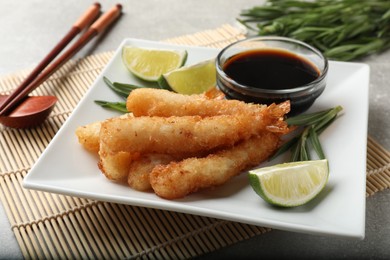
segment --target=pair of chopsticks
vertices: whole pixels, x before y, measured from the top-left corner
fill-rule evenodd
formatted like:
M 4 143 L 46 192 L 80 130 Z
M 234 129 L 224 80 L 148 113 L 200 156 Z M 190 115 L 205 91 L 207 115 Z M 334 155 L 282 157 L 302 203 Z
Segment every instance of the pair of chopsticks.
M 0 106 L 0 116 L 4 116 L 11 112 L 30 92 L 36 88 L 54 73 L 60 67 L 72 57 L 93 38 L 103 31 L 119 17 L 121 13 L 122 7 L 119 3 L 99 17 L 101 6 L 99 3 L 94 3 L 73 25 L 70 30 L 61 40 L 33 70 L 28 76 L 4 101 Z M 91 25 L 80 37 L 76 42 L 72 45 L 57 59 L 53 61 L 62 50 L 81 32 L 89 26 Z

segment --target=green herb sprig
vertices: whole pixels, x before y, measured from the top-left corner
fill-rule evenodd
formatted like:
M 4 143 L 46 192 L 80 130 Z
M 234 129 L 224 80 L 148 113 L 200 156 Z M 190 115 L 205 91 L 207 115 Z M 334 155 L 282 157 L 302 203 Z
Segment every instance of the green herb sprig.
M 248 28 L 259 35 L 274 35 L 290 37 L 303 41 L 314 46 L 320 50 L 330 59 L 345 61 L 357 59 L 374 53 L 378 53 L 390 48 L 390 0 L 371 0 L 367 1 L 355 0 L 317 0 L 313 1 L 297 0 L 269 0 L 262 6 L 258 6 L 242 11 L 238 20 Z
M 111 82 L 107 77 L 103 77 L 103 80 L 109 88 L 110 88 L 116 93 L 120 96 L 126 99 L 132 90 L 139 88 L 143 88 L 142 86 L 134 85 L 135 84 L 130 84 L 115 82 Z
M 131 91 L 138 88 L 142 88 L 142 86 L 132 85 L 134 84 L 128 84 L 116 82 L 111 82 L 107 77 L 103 77 L 103 80 L 110 89 L 111 89 L 121 97 L 125 100 L 127 98 Z M 126 102 L 114 102 L 99 100 L 95 100 L 95 103 L 105 108 L 106 108 L 118 111 L 123 113 L 127 113 L 129 112 L 126 107 Z
M 107 108 L 109 109 L 118 111 L 123 113 L 127 113 L 129 112 L 126 107 L 126 102 L 114 102 L 99 100 L 95 100 L 95 103 L 101 106 L 102 107 Z
M 302 161 L 311 160 L 310 147 L 310 143 L 313 148 L 319 159 L 325 159 L 326 157 L 319 139 L 318 137 L 336 118 L 339 112 L 343 110 L 341 106 L 336 106 L 336 107 L 322 111 L 308 114 L 299 115 L 286 119 L 286 122 L 291 126 L 296 126 L 300 129 L 300 133 L 283 144 L 271 159 L 272 159 L 289 150 L 291 150 L 290 161 Z

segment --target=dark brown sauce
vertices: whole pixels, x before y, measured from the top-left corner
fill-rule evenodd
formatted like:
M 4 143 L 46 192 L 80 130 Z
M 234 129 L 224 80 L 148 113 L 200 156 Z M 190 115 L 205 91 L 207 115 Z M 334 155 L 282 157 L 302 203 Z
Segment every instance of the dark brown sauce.
M 281 89 L 290 89 L 305 85 L 317 79 L 320 75 L 319 69 L 309 61 L 293 53 L 285 51 L 273 49 L 266 49 L 262 50 L 252 50 L 240 53 L 227 60 L 223 67 L 224 72 L 237 83 L 255 88 L 270 89 L 280 90 Z

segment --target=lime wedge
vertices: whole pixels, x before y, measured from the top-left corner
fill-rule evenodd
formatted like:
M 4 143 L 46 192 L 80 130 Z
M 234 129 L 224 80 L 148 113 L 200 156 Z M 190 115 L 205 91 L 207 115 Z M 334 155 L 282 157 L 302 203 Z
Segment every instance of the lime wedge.
M 187 58 L 187 50 L 150 49 L 127 45 L 122 48 L 122 59 L 127 69 L 136 76 L 144 80 L 149 81 L 156 81 L 163 74 L 181 67 L 183 66 Z
M 249 172 L 249 181 L 252 187 L 257 194 L 270 204 L 285 207 L 292 207 L 302 205 L 308 202 L 318 195 L 325 186 L 329 177 L 328 161 L 326 159 L 322 160 L 303 161 L 280 164 L 273 166 L 256 169 Z
M 158 81 L 159 86 L 165 89 L 172 90 L 178 93 L 183 94 L 199 94 L 211 89 L 216 86 L 216 76 L 215 59 L 212 59 L 204 61 L 192 65 L 186 66 L 180 68 L 167 73 L 163 74 Z

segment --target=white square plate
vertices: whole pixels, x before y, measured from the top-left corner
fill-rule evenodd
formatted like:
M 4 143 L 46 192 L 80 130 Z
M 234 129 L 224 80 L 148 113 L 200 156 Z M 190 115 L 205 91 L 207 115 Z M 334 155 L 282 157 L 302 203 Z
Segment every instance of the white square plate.
M 224 185 L 211 190 L 206 190 L 190 195 L 183 199 L 170 201 L 162 199 L 151 192 L 140 192 L 123 185 L 108 181 L 96 166 L 98 158 L 82 148 L 75 135 L 75 129 L 79 126 L 118 115 L 116 113 L 99 107 L 93 100 L 120 100 L 118 96 L 106 86 L 102 79 L 104 75 L 113 81 L 142 84 L 127 71 L 121 60 L 121 48 L 127 44 L 151 48 L 185 49 L 189 52 L 186 65 L 217 56 L 218 49 L 176 45 L 135 39 L 126 39 L 120 45 L 113 58 L 50 143 L 24 180 L 24 187 L 27 188 L 106 201 L 161 209 L 212 217 L 284 230 L 315 234 L 350 237 L 363 239 L 365 232 L 365 211 L 366 151 L 368 106 L 369 67 L 363 64 L 353 63 L 331 62 L 327 87 L 321 97 L 315 103 L 309 111 L 316 111 L 340 105 L 344 108 L 342 114 L 320 137 L 325 152 L 330 164 L 330 177 L 327 185 L 320 195 L 304 206 L 287 209 L 281 209 L 270 206 L 256 195 L 248 183 L 245 172 Z

